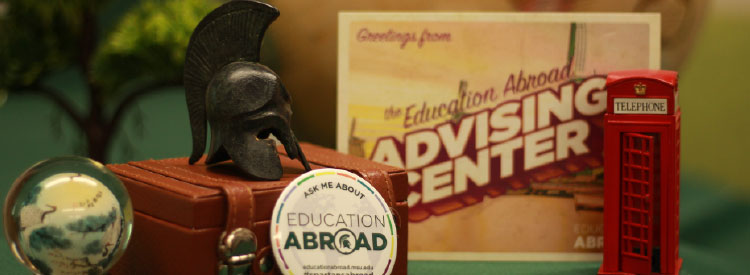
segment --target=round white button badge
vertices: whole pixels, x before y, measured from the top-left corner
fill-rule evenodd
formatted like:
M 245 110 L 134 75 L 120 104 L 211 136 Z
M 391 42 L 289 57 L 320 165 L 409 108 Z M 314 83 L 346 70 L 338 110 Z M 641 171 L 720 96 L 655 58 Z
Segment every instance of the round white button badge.
M 293 180 L 284 190 L 278 199 L 274 208 L 271 223 L 271 236 L 272 248 L 277 265 L 283 274 L 311 275 L 390 274 L 394 264 L 396 253 L 397 236 L 392 213 L 382 197 L 371 184 L 355 174 L 345 170 L 325 168 L 307 172 Z

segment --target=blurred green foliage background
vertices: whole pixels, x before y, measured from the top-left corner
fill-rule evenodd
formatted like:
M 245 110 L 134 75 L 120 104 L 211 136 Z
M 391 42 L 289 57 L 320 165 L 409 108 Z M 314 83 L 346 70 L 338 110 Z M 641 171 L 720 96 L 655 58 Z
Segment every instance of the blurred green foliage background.
M 190 134 L 183 91 L 175 81 L 181 77 L 183 57 L 189 35 L 200 18 L 220 3 L 200 0 L 174 1 L 138 1 L 114 0 L 101 3 L 92 1 L 0 1 L 0 18 L 8 13 L 8 4 L 31 8 L 44 6 L 34 17 L 22 18 L 23 25 L 0 24 L 0 82 L 6 85 L 0 91 L 0 198 L 4 198 L 14 179 L 34 163 L 53 156 L 86 153 L 86 135 L 80 131 L 76 121 L 45 97 L 31 92 L 10 92 L 7 87 L 35 85 L 50 87 L 69 101 L 71 108 L 84 119 L 91 111 L 89 90 L 92 85 L 101 90 L 102 121 L 111 119 L 121 102 L 131 94 L 141 92 L 140 97 L 127 107 L 112 134 L 106 161 L 110 163 L 187 156 L 190 149 Z M 718 0 L 710 5 L 692 51 L 680 69 L 680 102 L 683 112 L 682 129 L 682 179 L 690 184 L 683 190 L 683 228 L 690 226 L 681 235 L 684 240 L 692 241 L 686 248 L 693 248 L 688 252 L 726 266 L 717 271 L 740 270 L 750 251 L 750 175 L 746 166 L 750 163 L 750 113 L 746 105 L 750 100 L 750 66 L 744 62 L 750 62 L 750 4 L 740 0 Z M 65 65 L 77 62 L 79 47 L 65 41 L 79 41 L 82 34 L 72 30 L 84 23 L 71 9 L 84 6 L 95 10 L 100 23 L 96 32 L 100 43 L 91 53 L 89 70 Z M 4 271 L 20 270 L 4 240 L 0 240 L 0 274 L 12 274 Z M 39 36 L 50 29 L 57 35 Z M 268 47 L 279 42 L 265 41 Z M 694 272 L 714 270 L 694 268 Z M 688 193 L 694 201 L 684 200 Z M 334 105 L 322 107 L 335 109 Z
M 77 153 L 86 155 L 100 161 L 108 160 L 109 149 L 125 115 L 138 99 L 161 88 L 179 86 L 181 82 L 184 55 L 192 30 L 200 19 L 219 4 L 200 0 L 178 1 L 147 1 L 139 2 L 79 0 L 62 2 L 8 0 L 2 3 L 3 11 L 0 22 L 0 64 L 4 64 L 4 70 L 0 71 L 0 92 L 3 96 L 32 94 L 48 98 L 61 112 L 61 116 L 55 116 L 56 130 L 60 129 L 60 118 L 68 118 L 82 135 L 82 146 L 76 146 Z M 68 71 L 76 74 L 64 78 L 58 83 L 50 80 Z M 78 98 L 71 96 L 78 91 L 84 94 Z M 74 106 L 74 102 L 85 102 L 89 104 Z M 84 89 L 77 89 L 69 85 L 81 85 Z

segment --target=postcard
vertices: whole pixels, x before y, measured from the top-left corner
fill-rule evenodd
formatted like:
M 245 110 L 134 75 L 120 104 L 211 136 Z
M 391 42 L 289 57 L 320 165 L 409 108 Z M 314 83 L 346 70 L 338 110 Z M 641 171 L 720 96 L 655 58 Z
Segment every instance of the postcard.
M 409 177 L 409 258 L 420 260 L 600 260 L 603 241 L 602 211 L 603 207 L 602 165 L 603 120 L 606 104 L 605 82 L 607 73 L 618 70 L 660 68 L 660 18 L 658 14 L 558 13 L 409 13 L 345 12 L 339 14 L 337 150 L 406 169 Z

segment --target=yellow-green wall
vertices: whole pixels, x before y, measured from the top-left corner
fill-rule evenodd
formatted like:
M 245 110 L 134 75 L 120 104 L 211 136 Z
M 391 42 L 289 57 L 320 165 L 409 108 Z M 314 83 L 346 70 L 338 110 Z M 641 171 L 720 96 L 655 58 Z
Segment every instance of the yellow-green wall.
M 744 8 L 750 5 L 733 5 L 717 3 L 708 14 L 691 55 L 680 71 L 680 103 L 683 111 L 682 126 L 682 170 L 703 174 L 716 181 L 710 183 L 724 189 L 750 200 L 750 138 L 750 64 L 750 11 Z

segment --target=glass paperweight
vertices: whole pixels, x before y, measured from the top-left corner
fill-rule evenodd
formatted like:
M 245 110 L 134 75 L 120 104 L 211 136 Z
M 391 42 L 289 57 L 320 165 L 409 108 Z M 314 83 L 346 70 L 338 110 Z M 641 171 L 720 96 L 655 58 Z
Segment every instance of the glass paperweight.
M 119 179 L 102 164 L 87 158 L 70 156 L 54 158 L 37 163 L 17 178 L 7 196 L 3 210 L 5 233 L 15 256 L 35 273 L 42 274 L 102 274 L 112 266 L 122 254 L 127 246 L 131 233 L 133 218 L 132 205 L 126 189 Z

